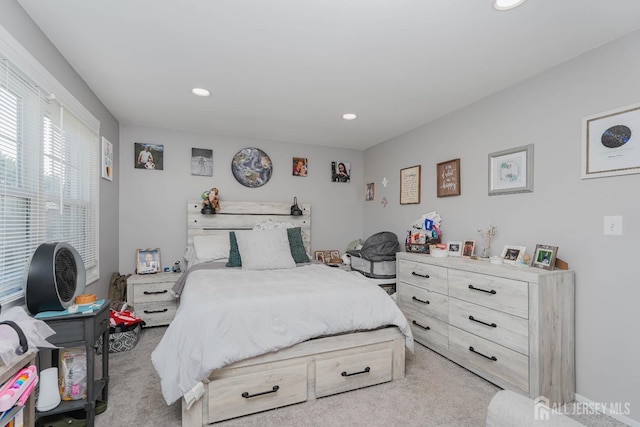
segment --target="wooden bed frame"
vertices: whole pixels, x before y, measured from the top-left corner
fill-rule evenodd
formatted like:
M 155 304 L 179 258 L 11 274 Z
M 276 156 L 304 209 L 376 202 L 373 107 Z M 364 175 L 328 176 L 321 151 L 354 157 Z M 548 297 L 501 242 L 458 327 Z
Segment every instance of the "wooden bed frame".
M 309 340 L 285 349 L 234 363 L 211 373 L 205 383 L 204 395 L 189 407 L 183 397 L 182 401 L 182 427 L 195 427 L 245 415 L 372 385 L 404 378 L 405 366 L 405 337 L 396 326 L 374 330 L 345 334 Z M 301 227 L 305 247 L 310 254 L 311 230 L 311 210 L 309 204 L 299 203 L 304 215 L 290 216 L 291 203 L 255 202 L 220 202 L 220 212 L 213 215 L 200 214 L 200 201 L 189 201 L 188 206 L 188 245 L 193 244 L 193 236 L 226 233 L 232 230 L 251 229 L 254 225 L 267 219 L 289 222 Z

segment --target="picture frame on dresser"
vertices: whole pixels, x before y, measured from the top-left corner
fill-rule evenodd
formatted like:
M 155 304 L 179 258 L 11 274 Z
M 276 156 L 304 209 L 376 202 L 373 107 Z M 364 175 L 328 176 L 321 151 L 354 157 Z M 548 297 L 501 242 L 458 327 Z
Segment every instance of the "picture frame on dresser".
M 462 242 L 460 241 L 449 241 L 451 242 L 447 242 L 447 247 L 448 255 L 451 256 L 461 256 L 462 252 Z
M 534 254 L 532 261 L 532 266 L 535 267 L 547 270 L 553 270 L 555 267 L 556 259 L 558 248 L 557 246 L 553 246 L 537 244 L 535 249 Z
M 501 257 L 504 263 L 509 264 L 515 264 L 518 260 L 522 259 L 527 248 L 523 246 L 505 245 L 503 249 Z
M 475 247 L 475 240 L 467 240 L 463 242 L 462 252 L 461 256 L 467 258 L 469 258 L 473 256 Z
M 154 274 L 161 271 L 160 248 L 148 248 L 146 249 L 136 249 L 136 274 Z

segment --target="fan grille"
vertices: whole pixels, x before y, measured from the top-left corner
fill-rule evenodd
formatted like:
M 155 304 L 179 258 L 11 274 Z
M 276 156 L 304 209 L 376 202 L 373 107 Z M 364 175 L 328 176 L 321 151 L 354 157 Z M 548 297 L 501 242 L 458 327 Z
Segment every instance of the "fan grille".
M 55 254 L 55 277 L 58 294 L 61 300 L 65 302 L 71 301 L 74 297 L 78 275 L 78 272 L 73 253 L 66 248 L 62 248 Z

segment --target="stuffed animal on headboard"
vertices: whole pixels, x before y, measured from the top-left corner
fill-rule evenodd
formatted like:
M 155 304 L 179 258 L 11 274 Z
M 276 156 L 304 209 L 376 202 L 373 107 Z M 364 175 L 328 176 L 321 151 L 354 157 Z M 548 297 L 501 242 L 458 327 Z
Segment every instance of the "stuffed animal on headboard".
M 202 194 L 203 201 L 202 204 L 202 208 L 201 213 L 216 213 L 216 211 L 220 209 L 219 203 L 218 192 L 219 192 L 217 188 L 214 187 L 207 191 Z

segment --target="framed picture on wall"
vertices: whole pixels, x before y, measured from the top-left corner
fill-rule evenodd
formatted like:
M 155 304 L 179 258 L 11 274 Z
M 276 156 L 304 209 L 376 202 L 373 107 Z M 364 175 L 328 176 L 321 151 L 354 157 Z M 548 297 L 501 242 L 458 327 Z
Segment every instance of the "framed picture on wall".
M 192 148 L 191 163 L 191 175 L 198 176 L 213 176 L 213 149 Z
M 400 204 L 419 204 L 420 202 L 421 169 L 421 165 L 417 165 L 401 169 L 400 174 Z
M 292 176 L 306 177 L 308 172 L 308 159 L 300 157 L 293 157 L 292 161 L 293 165 L 292 170 Z
M 101 177 L 109 181 L 113 181 L 113 167 L 114 163 L 113 154 L 113 144 L 104 137 L 102 137 L 102 166 Z
M 489 154 L 488 158 L 489 164 L 489 189 L 488 193 L 490 196 L 514 193 L 533 192 L 533 144 L 505 150 Z
M 349 162 L 335 161 L 331 163 L 332 182 L 343 182 L 345 183 L 350 182 L 350 175 L 351 171 Z
M 582 156 L 581 179 L 593 178 L 640 173 L 640 103 L 629 106 L 589 116 L 583 118 Z
M 448 160 L 450 161 L 442 162 L 437 164 L 437 197 L 457 196 L 461 194 L 460 181 L 460 159 Z
M 365 187 L 365 201 L 373 201 L 375 197 L 375 183 L 367 183 Z
M 135 168 L 147 170 L 163 170 L 164 146 L 158 144 L 138 143 L 134 143 L 135 160 Z

